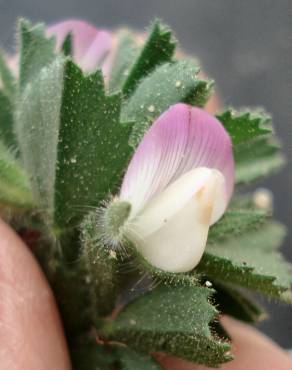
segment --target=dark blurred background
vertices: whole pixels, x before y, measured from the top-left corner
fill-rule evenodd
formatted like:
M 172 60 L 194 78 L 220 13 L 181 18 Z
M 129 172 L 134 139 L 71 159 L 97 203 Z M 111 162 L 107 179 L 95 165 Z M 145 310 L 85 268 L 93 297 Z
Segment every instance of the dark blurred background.
M 280 173 L 257 185 L 267 187 L 273 191 L 275 196 L 275 216 L 292 230 L 292 204 L 291 200 L 292 180 L 292 47 L 292 0 L 253 0 L 247 1 L 225 0 L 122 0 L 118 1 L 110 0 L 0 0 L 0 46 L 10 50 L 13 46 L 16 17 L 23 16 L 35 21 L 53 22 L 70 17 L 84 18 L 100 27 L 114 27 L 126 25 L 143 30 L 154 17 L 161 18 L 172 27 L 183 48 L 197 55 L 210 76 L 215 79 L 223 102 L 234 107 L 249 106 L 263 106 L 274 116 L 276 130 L 284 145 L 284 150 L 289 162 L 287 167 Z M 260 325 L 261 329 L 287 348 L 292 348 L 292 307 L 265 302 L 273 318 Z M 283 249 L 284 254 L 292 261 L 292 234 L 290 231 Z

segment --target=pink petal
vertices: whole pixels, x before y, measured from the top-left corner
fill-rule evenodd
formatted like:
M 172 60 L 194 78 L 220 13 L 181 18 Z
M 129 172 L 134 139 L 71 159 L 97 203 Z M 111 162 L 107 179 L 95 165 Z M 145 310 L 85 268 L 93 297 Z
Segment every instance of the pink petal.
M 56 47 L 59 51 L 68 33 L 72 33 L 73 39 L 73 57 L 78 64 L 86 71 L 92 71 L 97 67 L 106 66 L 106 60 L 112 46 L 112 35 L 108 31 L 95 28 L 93 25 L 79 20 L 70 20 L 58 23 L 47 28 L 47 36 L 56 36 Z
M 135 212 L 142 209 L 151 199 L 183 174 L 197 167 L 204 167 L 217 169 L 224 175 L 226 186 L 226 198 L 229 202 L 232 195 L 234 183 L 234 165 L 231 142 L 230 138 L 222 125 L 218 120 L 202 109 L 192 107 L 185 104 L 176 104 L 170 108 L 157 119 L 141 141 L 129 165 L 122 184 L 120 198 L 131 203 Z
M 5 57 L 5 61 L 7 65 L 11 72 L 12 72 L 13 76 L 18 77 L 18 73 L 19 73 L 18 69 L 19 63 L 19 58 L 18 54 L 10 55 L 11 54 L 7 54 L 3 56 Z

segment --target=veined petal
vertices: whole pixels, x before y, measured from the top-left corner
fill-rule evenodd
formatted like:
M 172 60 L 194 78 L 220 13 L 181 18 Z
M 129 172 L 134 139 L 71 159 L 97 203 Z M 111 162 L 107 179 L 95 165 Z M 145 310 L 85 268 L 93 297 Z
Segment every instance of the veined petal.
M 73 39 L 73 57 L 80 66 L 86 71 L 91 71 L 98 67 L 106 66 L 106 58 L 110 51 L 112 46 L 112 34 L 104 30 L 98 29 L 89 23 L 77 20 L 70 20 L 58 23 L 47 28 L 47 36 L 56 36 L 56 48 L 60 49 L 66 37 L 70 33 L 72 33 Z
M 157 119 L 141 141 L 128 167 L 121 189 L 120 198 L 131 203 L 134 214 L 140 211 L 152 198 L 185 173 L 195 168 L 204 167 L 220 170 L 225 179 L 226 203 L 222 215 L 232 194 L 234 181 L 234 166 L 231 141 L 225 129 L 217 119 L 201 109 L 192 107 L 185 104 L 176 104 L 170 108 Z
M 205 248 L 210 224 L 220 215 L 226 203 L 225 179 L 219 171 L 205 168 L 197 168 L 183 175 L 149 203 L 140 214 L 137 215 L 128 226 L 128 238 L 132 241 L 143 256 L 153 265 L 164 270 L 174 272 L 182 272 L 191 270 L 197 265 L 201 258 Z

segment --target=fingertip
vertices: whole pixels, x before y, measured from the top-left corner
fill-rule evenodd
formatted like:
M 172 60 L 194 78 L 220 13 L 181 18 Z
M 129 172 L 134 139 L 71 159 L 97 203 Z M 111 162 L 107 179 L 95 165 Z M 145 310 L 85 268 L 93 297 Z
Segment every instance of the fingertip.
M 63 370 L 70 370 L 70 364 L 62 327 L 52 292 L 40 268 L 31 253 L 18 236 L 0 219 L 0 347 L 0 369 L 12 369 L 21 370 L 25 369 L 36 370 L 56 369 Z
M 224 370 L 246 370 L 247 366 L 251 370 L 256 370 L 260 369 L 265 370 L 292 370 L 292 359 L 285 350 L 284 350 L 269 338 L 255 329 L 255 328 L 238 321 L 230 317 L 224 316 L 221 320 L 222 324 L 230 334 L 233 341 L 233 352 L 235 356 L 233 363 L 226 364 Z
M 232 351 L 235 357 L 233 361 L 225 364 L 220 367 L 221 370 L 292 370 L 292 358 L 282 349 L 270 339 L 253 328 L 229 317 L 222 317 L 221 322 L 232 337 Z M 203 370 L 212 369 L 198 365 L 170 356 L 159 353 L 155 355 L 155 356 L 159 363 L 167 370 Z

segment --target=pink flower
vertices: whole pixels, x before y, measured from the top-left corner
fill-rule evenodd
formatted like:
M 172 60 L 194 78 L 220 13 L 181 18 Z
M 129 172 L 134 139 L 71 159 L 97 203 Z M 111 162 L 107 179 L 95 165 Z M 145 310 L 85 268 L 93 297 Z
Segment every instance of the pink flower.
M 182 272 L 191 270 L 199 263 L 206 245 L 209 227 L 220 219 L 225 211 L 232 195 L 234 183 L 234 165 L 231 142 L 227 133 L 219 121 L 204 110 L 183 104 L 177 104 L 171 107 L 156 120 L 139 145 L 129 165 L 122 184 L 119 200 L 131 204 L 131 211 L 124 229 L 125 236 L 133 243 L 146 260 L 158 268 L 173 272 Z
M 70 20 L 61 22 L 48 27 L 46 32 L 47 36 L 54 36 L 56 39 L 56 49 L 60 50 L 68 34 L 72 34 L 72 40 L 73 58 L 85 72 L 94 71 L 97 67 L 102 68 L 105 74 L 109 72 L 110 56 L 110 52 L 113 48 L 113 37 L 111 33 L 105 30 L 96 28 L 92 25 L 86 22 L 78 20 Z
M 56 43 L 56 52 L 60 51 L 65 40 L 70 33 L 72 37 L 73 60 L 86 72 L 92 72 L 98 68 L 102 69 L 104 75 L 108 76 L 111 67 L 114 51 L 114 38 L 113 34 L 105 30 L 96 28 L 92 25 L 86 22 L 78 20 L 68 20 L 49 26 L 46 30 L 46 37 L 55 37 Z M 19 54 L 7 57 L 7 63 L 14 75 L 18 75 Z

